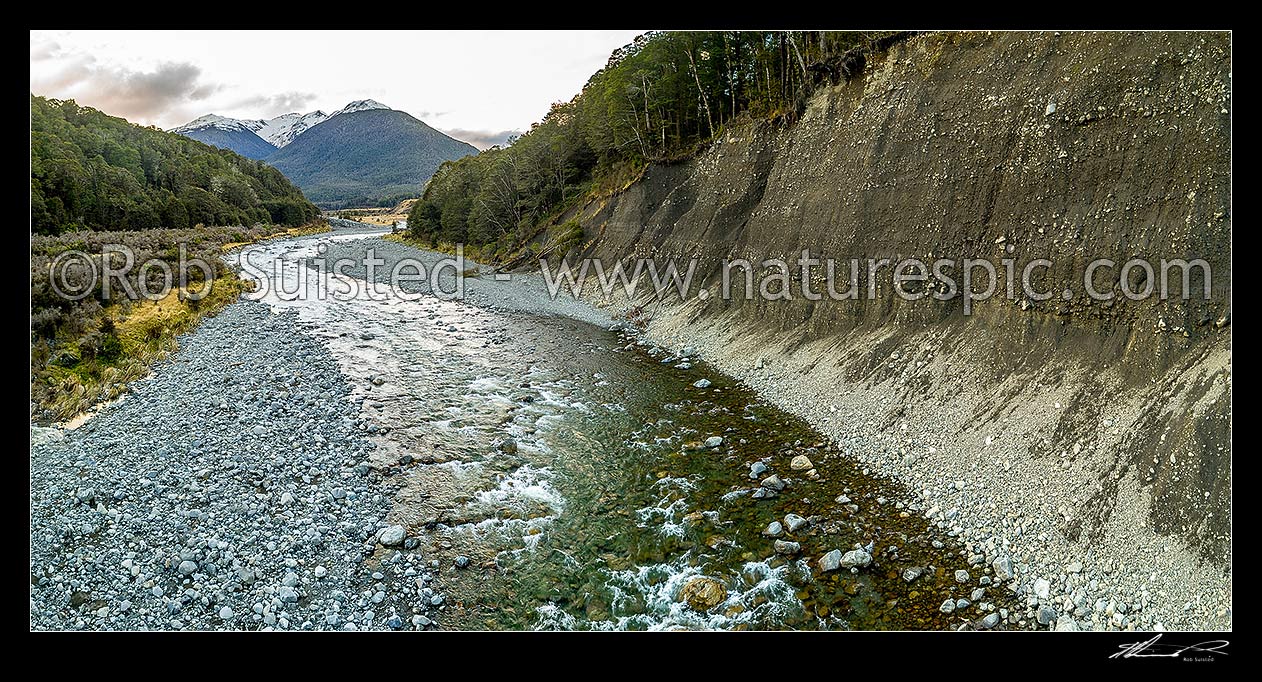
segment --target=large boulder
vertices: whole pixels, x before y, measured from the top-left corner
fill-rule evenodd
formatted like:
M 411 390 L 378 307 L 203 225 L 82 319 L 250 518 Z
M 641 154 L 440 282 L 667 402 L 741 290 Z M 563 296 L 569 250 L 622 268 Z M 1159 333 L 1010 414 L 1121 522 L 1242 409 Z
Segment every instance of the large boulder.
M 727 597 L 727 591 L 724 585 L 716 579 L 704 576 L 700 576 L 689 580 L 679 592 L 678 601 L 682 601 L 695 611 L 706 612 L 724 602 Z

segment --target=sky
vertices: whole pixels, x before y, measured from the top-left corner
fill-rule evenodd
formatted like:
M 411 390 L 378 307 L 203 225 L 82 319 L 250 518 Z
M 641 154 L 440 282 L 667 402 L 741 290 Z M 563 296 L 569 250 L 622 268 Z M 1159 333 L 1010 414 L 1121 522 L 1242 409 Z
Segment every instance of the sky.
M 31 93 L 52 98 L 70 99 L 137 123 L 169 129 L 208 113 L 241 118 L 268 118 L 288 112 L 336 111 L 351 101 L 370 98 L 410 114 L 456 138 L 483 148 L 503 143 L 509 135 L 522 132 L 544 116 L 553 102 L 568 100 L 580 90 L 591 74 L 604 66 L 611 52 L 644 31 L 31 31 Z

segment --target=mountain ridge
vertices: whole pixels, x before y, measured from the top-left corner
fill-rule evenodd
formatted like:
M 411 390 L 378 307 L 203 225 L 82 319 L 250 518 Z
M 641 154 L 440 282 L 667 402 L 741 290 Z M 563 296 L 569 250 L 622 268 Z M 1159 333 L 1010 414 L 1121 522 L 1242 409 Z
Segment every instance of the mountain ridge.
M 450 137 L 402 111 L 370 107 L 337 114 L 299 136 L 290 144 L 268 157 L 267 161 L 291 179 L 313 202 L 326 208 L 339 208 L 355 205 L 373 205 L 380 202 L 395 203 L 404 196 L 416 196 L 430 177 L 443 163 L 477 153 L 473 146 Z
M 291 112 L 266 119 L 241 119 L 209 113 L 168 131 L 187 135 L 212 127 L 225 131 L 232 132 L 247 130 L 277 149 L 285 147 L 305 131 L 337 115 L 373 109 L 392 109 L 388 106 L 373 99 L 353 100 L 342 108 L 330 114 L 317 110 L 306 113 Z
M 240 119 L 209 113 L 169 131 L 273 165 L 317 202 L 327 208 L 396 203 L 402 198 L 418 195 L 423 186 L 442 163 L 476 153 L 474 146 L 452 138 L 410 115 L 372 99 L 358 99 L 327 115 L 321 110 L 301 114 L 294 112 L 266 119 Z

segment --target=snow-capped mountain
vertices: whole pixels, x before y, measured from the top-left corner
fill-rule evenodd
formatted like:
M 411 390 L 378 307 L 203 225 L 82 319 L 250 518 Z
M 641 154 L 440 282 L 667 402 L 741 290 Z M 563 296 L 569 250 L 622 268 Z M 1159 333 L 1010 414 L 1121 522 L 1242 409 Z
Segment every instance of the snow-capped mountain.
M 352 102 L 330 115 L 318 110 L 304 114 L 296 113 L 288 113 L 269 119 L 237 119 L 214 114 L 205 115 L 170 131 L 195 137 L 221 136 L 225 133 L 236 133 L 240 131 L 247 131 L 256 135 L 275 148 L 284 148 L 300 135 L 316 125 L 341 114 L 367 110 L 382 109 L 388 110 L 391 108 L 370 98 Z M 223 132 L 209 133 L 210 129 Z
M 255 132 L 265 140 L 277 147 L 282 148 L 290 143 L 295 138 L 313 126 L 327 120 L 330 116 L 322 111 L 318 110 L 306 114 L 290 113 L 259 122 L 263 124 Z M 252 122 L 246 121 L 247 126 Z
M 317 205 L 328 208 L 373 205 L 386 200 L 393 204 L 398 197 L 417 194 L 442 163 L 478 152 L 473 146 L 445 135 L 403 111 L 397 111 L 373 99 L 355 100 L 329 115 L 320 110 L 305 114 L 291 113 L 268 119 L 235 119 L 211 113 L 172 130 L 193 139 L 263 161 L 280 171 Z
M 381 103 L 371 99 L 364 99 L 355 101 L 350 103 L 330 116 L 335 116 L 341 114 L 374 109 L 392 109 Z
M 256 120 L 241 120 L 210 114 L 199 118 L 171 131 L 192 139 L 217 147 L 230 150 L 252 159 L 262 159 L 276 151 L 276 146 L 260 137 L 256 132 L 264 125 L 266 121 Z
M 207 114 L 169 131 L 178 133 L 211 127 L 226 131 L 246 130 L 256 133 L 265 125 L 266 121 L 260 120 L 245 120 L 226 117 L 215 114 Z

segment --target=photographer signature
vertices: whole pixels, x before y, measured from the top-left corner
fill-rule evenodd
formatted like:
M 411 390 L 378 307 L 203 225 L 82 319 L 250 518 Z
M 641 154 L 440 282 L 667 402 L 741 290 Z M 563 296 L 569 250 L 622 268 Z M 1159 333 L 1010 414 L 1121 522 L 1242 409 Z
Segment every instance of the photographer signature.
M 1124 644 L 1119 647 L 1120 650 L 1110 656 L 1109 659 L 1124 658 L 1180 658 L 1187 654 L 1228 654 L 1223 649 L 1230 644 L 1227 640 L 1211 640 L 1189 645 L 1159 644 L 1162 634 L 1158 634 L 1146 641 Z

